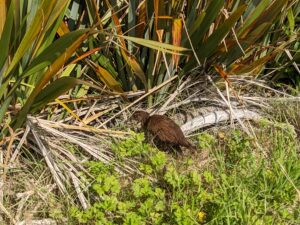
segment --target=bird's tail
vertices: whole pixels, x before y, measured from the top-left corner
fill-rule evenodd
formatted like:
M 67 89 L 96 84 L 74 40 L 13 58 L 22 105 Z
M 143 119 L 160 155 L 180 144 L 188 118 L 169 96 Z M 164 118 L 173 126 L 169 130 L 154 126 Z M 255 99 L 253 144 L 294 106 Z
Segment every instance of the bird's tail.
M 182 143 L 183 146 L 191 150 L 192 150 L 196 151 L 197 149 L 197 147 L 189 142 L 190 141 L 185 140 L 184 143 Z
M 189 149 L 195 151 L 197 151 L 198 150 L 196 146 L 190 143 Z

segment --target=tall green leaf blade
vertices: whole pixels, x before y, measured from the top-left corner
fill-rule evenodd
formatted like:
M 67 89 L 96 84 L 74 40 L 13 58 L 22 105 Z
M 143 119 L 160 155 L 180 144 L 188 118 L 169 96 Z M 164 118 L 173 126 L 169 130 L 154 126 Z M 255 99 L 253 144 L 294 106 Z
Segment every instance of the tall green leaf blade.
M 39 93 L 36 98 L 31 108 L 34 111 L 44 106 L 48 103 L 52 101 L 56 98 L 63 94 L 77 85 L 81 83 L 79 79 L 71 77 L 61 77 L 50 84 Z
M 35 58 L 26 70 L 21 76 L 23 78 L 28 76 L 34 72 L 37 72 L 38 69 L 43 69 L 43 65 L 45 69 L 45 67 L 52 64 L 68 47 L 70 43 L 76 40 L 82 35 L 88 31 L 88 29 L 80 29 L 66 34 L 53 43 L 49 46 L 36 58 Z
M 188 7 L 187 10 L 187 15 L 186 20 L 185 22 L 187 27 L 190 33 L 190 29 L 189 28 L 193 26 L 195 22 L 203 12 L 200 13 L 200 15 L 198 15 L 197 5 L 200 3 L 198 1 L 194 1 L 190 3 L 186 6 Z
M 238 38 L 242 39 L 246 39 L 249 33 L 261 25 L 267 23 L 273 23 L 279 17 L 277 17 L 283 9 L 285 5 L 286 5 L 288 1 L 286 0 L 275 0 L 271 5 L 267 7 L 267 9 L 262 12 L 253 22 L 248 25 L 243 31 L 239 33 Z M 259 35 L 261 36 L 264 34 L 262 33 Z
M 42 1 L 40 6 L 31 25 L 30 26 L 22 40 L 14 56 L 10 65 L 4 75 L 5 78 L 13 69 L 24 55 L 27 50 L 31 47 L 34 41 L 40 33 L 42 31 L 46 32 L 43 30 L 44 26 L 45 20 L 47 20 L 52 9 L 56 2 L 55 0 L 50 0 L 46 1 Z
M 209 29 L 209 28 L 219 13 L 224 4 L 224 0 L 213 0 L 215 1 L 211 1 L 210 4 L 206 10 L 205 9 L 206 14 L 203 20 L 200 24 L 199 28 L 197 30 L 191 38 L 192 42 L 194 46 L 197 46 L 202 42 L 205 35 Z
M 8 56 L 9 50 L 9 44 L 11 40 L 11 34 L 13 25 L 14 15 L 14 1 L 11 1 L 11 2 L 7 15 L 0 41 L 0 47 L 1 51 L 0 58 L 0 71 L 1 71 L 4 64 Z M 2 77 L 2 74 L 0 73 L 0 77 Z M 1 82 L 1 78 L 0 80 Z
M 212 55 L 213 53 L 217 48 L 219 44 L 233 27 L 234 25 L 238 20 L 244 12 L 247 6 L 246 4 L 240 6 L 239 7 L 225 22 L 221 24 L 218 28 L 207 40 L 207 41 L 202 44 L 197 52 L 199 58 L 203 60 L 203 59 Z
M 190 36 L 194 36 L 193 35 L 199 28 L 199 27 L 202 23 L 206 15 L 206 12 L 202 12 L 196 19 L 192 25 L 190 30 L 189 33 Z
M 61 19 L 63 18 L 65 9 L 66 9 L 67 5 L 70 0 L 65 0 L 67 1 L 57 1 L 57 2 L 53 8 L 51 13 L 50 13 L 49 17 L 46 22 L 45 28 L 43 28 L 43 32 L 41 32 L 35 45 L 34 51 L 31 57 L 35 57 L 36 54 L 44 49 L 44 48 L 48 46 L 46 45 L 52 42 L 55 35 L 58 27 L 59 27 L 61 20 L 57 20 L 57 18 L 61 17 Z M 50 29 L 53 25 L 55 29 Z M 43 45 L 42 49 L 41 47 L 42 43 Z M 50 30 L 49 31 L 49 32 L 46 31 Z
M 65 2 L 65 3 L 61 5 L 56 5 L 53 11 L 56 14 L 54 15 L 51 14 L 47 24 L 46 27 L 47 33 L 45 33 L 45 36 L 42 43 L 37 52 L 37 55 L 39 55 L 41 51 L 42 51 L 50 45 L 53 41 L 59 27 L 65 15 L 65 12 L 68 5 L 66 3 L 70 2 L 68 1 L 70 0 L 66 1 Z
M 291 7 L 288 11 L 287 16 L 289 24 L 290 32 L 292 33 L 294 31 L 295 25 L 295 17 L 294 17 L 292 8 Z
M 247 39 L 241 40 L 240 41 L 240 45 L 234 45 L 226 54 L 221 57 L 221 62 L 222 60 L 225 65 L 229 65 L 237 59 L 243 55 L 243 53 L 241 49 L 240 50 L 241 46 L 244 50 L 246 49 L 250 46 L 263 35 L 270 26 L 272 24 L 268 23 L 264 23 L 259 26 L 253 31 L 249 34 L 248 33 Z
M 14 121 L 13 128 L 15 129 L 20 127 L 23 123 L 26 117 L 26 116 L 35 100 L 35 99 L 40 92 L 44 87 L 45 85 L 49 83 L 50 79 L 61 69 L 66 62 L 73 54 L 76 50 L 82 43 L 91 34 L 90 32 L 86 32 L 80 36 L 74 41 L 70 40 L 69 41 L 65 47 L 65 51 L 62 52 L 55 60 L 51 65 L 41 76 L 36 86 L 28 98 L 25 104 L 20 111 L 16 117 L 16 121 Z
M 139 38 L 127 36 L 119 36 L 121 37 L 141 45 L 154 49 L 164 52 L 174 54 L 174 53 L 181 54 L 177 52 L 179 52 L 188 51 L 189 49 L 182 47 L 169 44 L 151 40 L 146 40 L 142 38 Z
M 230 48 L 230 50 L 225 54 L 221 57 L 221 62 L 222 61 L 227 65 L 229 65 L 237 59 L 243 55 L 243 50 L 242 52 L 240 48 L 241 46 L 244 50 L 249 48 L 252 45 L 265 34 L 265 33 L 270 27 L 278 18 L 278 16 L 286 4 L 288 0 L 276 0 L 264 11 L 245 29 L 238 36 L 239 42 L 240 40 L 240 45 L 236 44 Z
M 242 27 L 239 31 L 238 34 L 242 33 L 250 24 L 254 22 L 254 20 L 258 18 L 267 8 L 269 5 L 271 1 L 269 0 L 262 0 L 259 4 L 250 15 L 246 18 L 244 23 Z
M 12 100 L 12 96 L 11 96 L 7 98 L 6 98 L 4 102 L 1 104 L 0 109 L 0 124 L 1 124 L 5 115 L 5 114 L 7 111 L 9 105 Z

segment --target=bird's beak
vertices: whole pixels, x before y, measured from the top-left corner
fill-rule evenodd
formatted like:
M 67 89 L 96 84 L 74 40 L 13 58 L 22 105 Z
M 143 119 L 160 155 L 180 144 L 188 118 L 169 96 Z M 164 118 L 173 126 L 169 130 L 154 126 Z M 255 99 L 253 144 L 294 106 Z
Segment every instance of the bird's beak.
M 135 118 L 133 114 L 129 117 L 128 121 L 132 124 L 134 124 L 138 123 Z
M 130 121 L 134 121 L 133 113 L 129 118 L 128 120 Z

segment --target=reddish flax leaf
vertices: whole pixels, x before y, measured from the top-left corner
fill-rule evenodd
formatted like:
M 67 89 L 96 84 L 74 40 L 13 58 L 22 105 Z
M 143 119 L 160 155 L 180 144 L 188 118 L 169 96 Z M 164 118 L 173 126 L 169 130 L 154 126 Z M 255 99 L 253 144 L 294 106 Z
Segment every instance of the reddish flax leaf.
M 158 36 L 158 40 L 161 44 L 163 42 L 162 39 L 164 32 L 164 30 L 162 29 L 158 29 L 160 30 L 156 30 L 157 38 Z M 161 53 L 159 50 L 156 57 L 158 58 L 156 60 L 157 62 L 160 61 L 161 57 Z
M 102 67 L 90 60 L 88 61 L 92 68 L 96 73 L 99 77 L 101 81 L 105 84 L 111 89 L 114 91 L 122 93 L 123 92 L 124 92 L 120 84 L 106 69 Z
M 96 52 L 100 51 L 102 49 L 112 48 L 114 47 L 101 46 L 103 47 L 98 47 L 90 50 L 86 52 L 81 55 L 79 55 L 79 56 L 69 63 L 68 64 L 68 65 L 77 63 L 78 61 L 82 60 L 95 53 Z
M 57 33 L 60 37 L 66 34 L 67 33 L 71 32 L 70 31 L 68 27 L 65 23 L 66 22 L 62 21 L 57 31 Z
M 6 4 L 6 0 L 0 0 L 0 17 L 1 15 L 0 19 L 1 17 L 0 24 L 0 38 L 1 36 L 5 22 L 6 18 L 6 9 L 7 5 Z
M 231 85 L 229 80 L 228 79 L 228 75 L 220 66 L 216 65 L 214 65 L 215 70 L 219 73 L 224 80 L 230 85 Z
M 99 48 L 95 48 L 90 50 L 79 56 L 68 64 L 74 64 L 79 61 L 86 58 L 91 55 L 95 53 L 96 52 L 97 52 L 103 48 L 107 48 L 105 47 L 97 47 Z
M 157 35 L 158 37 L 158 41 L 162 43 L 163 42 L 162 39 L 164 32 L 164 30 L 162 29 L 158 29 L 160 30 L 156 30 Z
M 172 31 L 173 45 L 178 46 L 182 45 L 181 44 L 182 34 L 182 20 L 180 19 L 174 19 L 172 29 Z M 177 68 L 179 63 L 180 55 L 178 54 L 172 54 L 172 60 L 174 64 L 176 67 Z
M 284 9 L 288 1 L 286 0 L 276 0 L 272 2 L 271 5 L 261 12 L 261 14 L 245 29 L 239 34 L 239 38 L 242 39 L 246 39 L 250 32 L 251 32 L 261 25 L 264 24 L 269 24 L 269 26 L 271 26 L 273 21 L 277 19 L 277 17 L 281 11 L 282 10 Z M 261 32 L 261 36 L 265 33 Z
M 230 71 L 227 73 L 232 74 L 240 74 L 247 73 L 258 74 L 259 72 L 267 62 L 274 59 L 279 53 L 284 51 L 288 45 L 297 40 L 297 35 L 295 35 L 290 38 L 290 39 L 274 49 L 274 50 L 268 53 L 263 57 L 256 60 L 251 61 L 250 62 L 251 58 L 246 61 L 242 61 L 241 63 L 236 63 L 232 65 L 231 66 Z M 261 49 L 261 51 L 264 51 L 264 49 Z
M 137 13 L 137 22 L 136 33 L 136 37 L 143 37 L 147 21 L 147 14 L 146 12 L 147 8 L 146 1 L 144 1 L 138 6 Z
M 216 65 L 214 65 L 215 70 L 219 73 L 226 82 L 227 83 L 229 87 L 231 87 L 233 91 L 233 95 L 238 99 L 240 99 L 237 93 L 236 93 L 232 87 L 231 83 L 228 79 L 228 73 L 223 70 L 220 66 Z

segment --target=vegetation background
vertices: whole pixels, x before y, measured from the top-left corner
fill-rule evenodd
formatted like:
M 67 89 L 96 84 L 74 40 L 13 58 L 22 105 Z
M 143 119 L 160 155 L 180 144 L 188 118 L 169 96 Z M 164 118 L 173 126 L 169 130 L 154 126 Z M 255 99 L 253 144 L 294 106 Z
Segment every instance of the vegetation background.
M 0 144 L 1 148 L 0 219 L 2 224 L 31 224 L 35 222 L 53 224 L 300 224 L 299 207 L 300 187 L 299 152 L 299 66 L 299 22 L 300 2 L 295 0 L 205 0 L 141 0 L 137 1 L 131 0 L 0 0 Z M 172 117 L 199 148 L 197 152 L 184 151 L 181 155 L 161 151 L 148 143 L 130 121 L 130 115 L 137 107 Z

